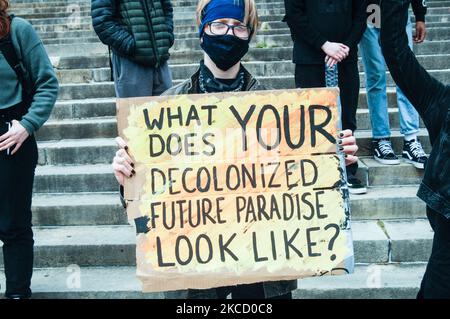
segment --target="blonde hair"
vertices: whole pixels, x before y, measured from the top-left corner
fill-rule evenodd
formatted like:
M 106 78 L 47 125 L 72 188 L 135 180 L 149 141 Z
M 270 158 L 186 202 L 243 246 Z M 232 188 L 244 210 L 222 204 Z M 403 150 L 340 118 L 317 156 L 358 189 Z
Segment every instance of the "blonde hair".
M 244 23 L 252 28 L 252 36 L 255 34 L 259 26 L 259 20 L 256 5 L 255 0 L 244 0 L 245 8 Z M 197 26 L 200 26 L 202 17 L 202 13 L 204 9 L 212 0 L 199 0 L 196 11 Z

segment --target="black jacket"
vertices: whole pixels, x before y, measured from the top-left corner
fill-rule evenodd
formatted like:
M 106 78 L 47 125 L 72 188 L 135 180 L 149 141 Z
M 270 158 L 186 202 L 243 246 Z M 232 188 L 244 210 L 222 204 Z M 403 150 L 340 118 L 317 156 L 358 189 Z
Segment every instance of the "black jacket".
M 292 37 L 294 41 L 294 47 L 293 62 L 300 64 L 322 64 L 325 60 L 325 54 L 321 48 L 326 41 L 335 42 L 340 42 L 350 47 L 350 54 L 345 61 L 351 61 L 355 62 L 357 59 L 357 46 L 366 28 L 367 12 L 366 14 L 367 0 L 284 0 L 286 13 L 283 21 L 286 21 L 291 31 Z
M 412 0 L 411 2 L 416 21 L 420 21 L 425 22 L 425 16 L 427 12 L 426 0 Z M 374 4 L 379 5 L 380 5 L 382 0 L 368 0 L 368 5 Z
M 433 210 L 442 214 L 450 219 L 450 87 L 431 77 L 424 68 L 420 66 L 415 56 L 408 46 L 408 41 L 404 26 L 407 20 L 409 4 L 411 0 L 383 0 L 381 18 L 381 42 L 384 56 L 392 76 L 395 81 L 420 114 L 429 132 L 431 142 L 433 147 L 426 168 L 425 175 L 418 192 L 418 196 Z
M 173 24 L 173 9 L 170 0 L 92 0 L 91 7 L 91 12 L 93 27 L 101 41 L 112 48 L 113 52 L 143 65 L 152 67 L 156 67 L 162 64 L 169 59 L 169 50 L 174 41 Z

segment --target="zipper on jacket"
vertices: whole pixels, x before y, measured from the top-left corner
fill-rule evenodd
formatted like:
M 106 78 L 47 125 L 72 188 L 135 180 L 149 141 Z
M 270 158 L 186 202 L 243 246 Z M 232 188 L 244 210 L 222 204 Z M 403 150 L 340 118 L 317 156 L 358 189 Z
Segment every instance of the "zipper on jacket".
M 152 42 L 152 48 L 155 56 L 156 62 L 156 66 L 154 67 L 159 67 L 160 64 L 159 55 L 157 51 L 156 44 L 156 40 L 154 34 L 153 24 L 152 23 L 151 16 L 149 13 L 149 9 L 148 5 L 147 0 L 141 0 L 141 3 L 144 7 L 144 13 L 147 19 L 148 25 L 149 30 Z M 153 4 L 153 0 L 151 0 L 152 2 Z

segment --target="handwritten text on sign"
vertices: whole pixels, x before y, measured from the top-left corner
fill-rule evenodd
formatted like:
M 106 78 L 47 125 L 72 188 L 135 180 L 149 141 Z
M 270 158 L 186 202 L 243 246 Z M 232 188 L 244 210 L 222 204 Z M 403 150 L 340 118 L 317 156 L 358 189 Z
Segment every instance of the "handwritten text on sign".
M 341 189 L 342 173 L 339 158 L 336 153 L 336 138 L 339 124 L 337 104 L 338 91 L 334 89 L 316 89 L 312 90 L 295 90 L 127 99 L 121 99 L 118 103 L 119 133 L 126 141 L 135 164 L 136 176 L 128 180 L 125 186 L 125 197 L 129 202 L 127 210 L 129 218 L 137 227 L 137 256 L 138 274 L 144 284 L 144 291 L 174 290 L 188 288 L 207 288 L 234 284 L 289 279 L 319 275 L 342 269 L 344 273 L 352 270 L 353 253 L 345 202 Z

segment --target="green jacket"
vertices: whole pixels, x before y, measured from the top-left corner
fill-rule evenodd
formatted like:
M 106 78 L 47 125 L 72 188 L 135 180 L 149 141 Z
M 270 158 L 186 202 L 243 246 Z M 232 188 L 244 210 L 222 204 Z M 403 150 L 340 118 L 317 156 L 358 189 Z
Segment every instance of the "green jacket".
M 165 62 L 169 59 L 169 50 L 174 43 L 173 22 L 173 9 L 170 0 L 93 0 L 91 6 L 91 12 L 93 27 L 102 42 L 111 47 L 115 53 L 143 65 L 153 67 L 157 67 Z
M 46 122 L 50 115 L 56 101 L 58 92 L 58 81 L 52 65 L 49 59 L 43 44 L 30 23 L 23 19 L 17 17 L 12 20 L 11 29 L 11 36 L 14 48 L 23 65 L 25 76 L 29 81 L 33 94 L 32 101 L 27 113 L 25 114 L 20 122 L 25 128 L 30 135 L 36 131 Z M 16 74 L 4 57 L 0 52 L 0 76 L 1 80 L 0 93 L 0 109 L 4 109 L 19 104 L 22 100 L 22 88 Z
M 212 289 L 200 290 L 194 290 L 194 289 L 169 292 L 165 292 L 165 297 L 169 299 L 217 299 L 217 289 L 213 288 Z M 263 283 L 264 289 L 265 298 L 271 298 L 287 294 L 293 290 L 297 289 L 297 280 L 290 280 L 288 281 L 281 281 L 265 282 Z M 162 94 L 163 96 L 171 95 L 194 94 L 200 93 L 198 82 L 199 80 L 199 70 L 185 81 L 173 87 Z M 244 73 L 246 86 L 244 91 L 266 90 L 266 88 L 259 83 L 244 67 Z

